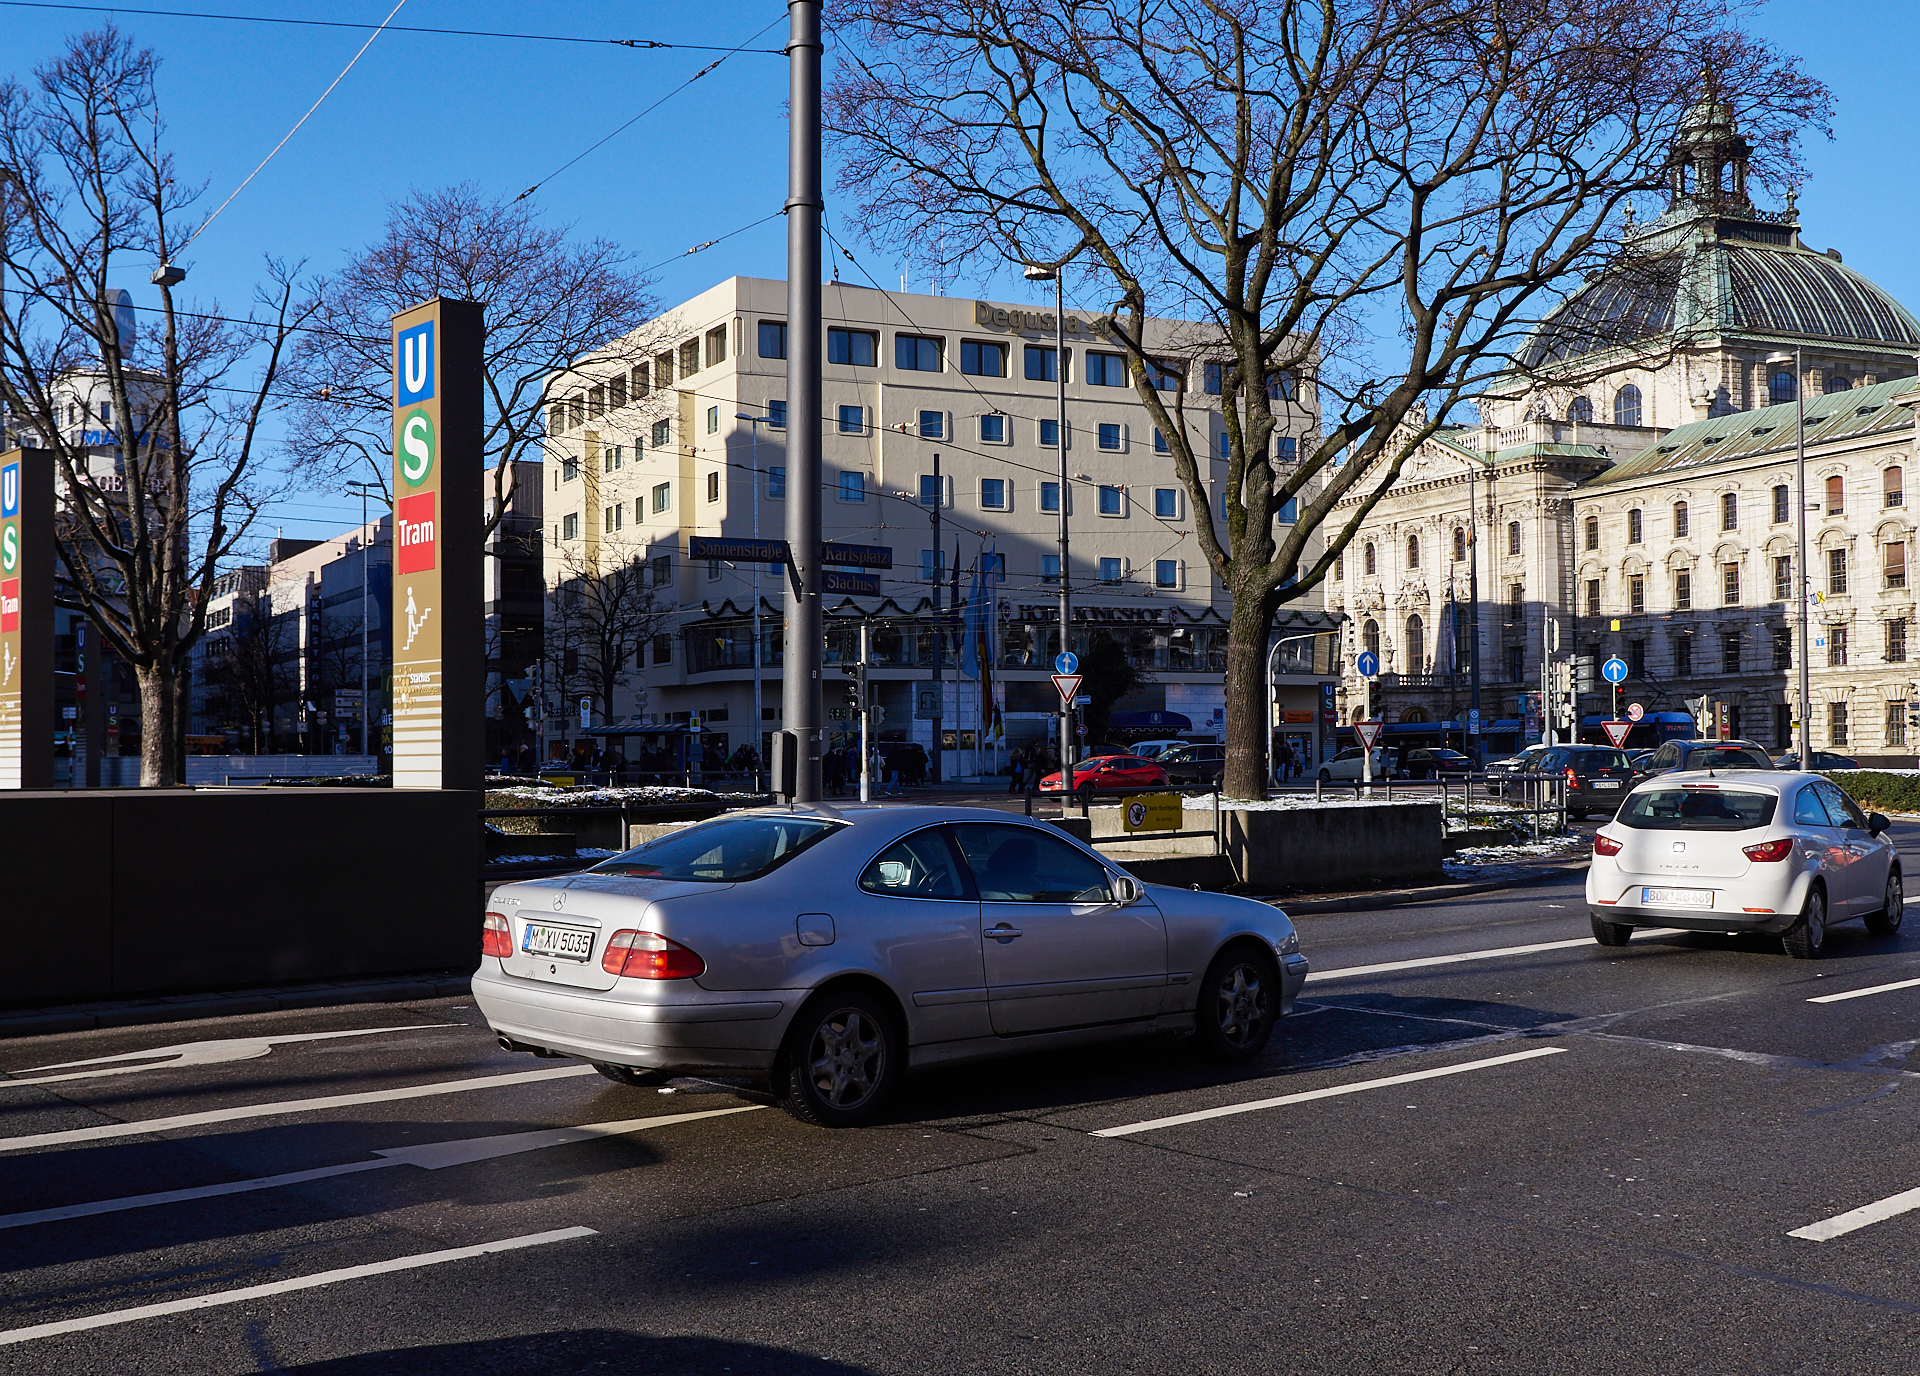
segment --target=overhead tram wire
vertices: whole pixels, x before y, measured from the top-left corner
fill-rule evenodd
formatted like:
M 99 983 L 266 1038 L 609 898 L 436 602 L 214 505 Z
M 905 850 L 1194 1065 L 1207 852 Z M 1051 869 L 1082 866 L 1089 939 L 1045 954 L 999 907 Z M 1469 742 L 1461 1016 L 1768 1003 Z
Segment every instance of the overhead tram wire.
M 26 8 L 106 14 L 188 18 L 219 21 L 364 30 L 382 27 L 363 23 L 270 16 L 54 3 L 49 0 L 0 0 L 0 7 Z M 639 38 L 610 38 L 455 29 L 418 26 L 387 25 L 384 31 L 450 36 L 463 36 L 621 47 L 640 50 L 673 50 L 735 52 L 742 49 L 713 45 L 671 42 Z M 754 50 L 782 56 L 782 50 Z

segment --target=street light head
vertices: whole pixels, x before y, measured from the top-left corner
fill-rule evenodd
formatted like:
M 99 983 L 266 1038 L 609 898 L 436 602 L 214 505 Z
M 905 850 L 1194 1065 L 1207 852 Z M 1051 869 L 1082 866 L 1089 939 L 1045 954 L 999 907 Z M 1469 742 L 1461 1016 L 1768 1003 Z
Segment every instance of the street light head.
M 736 412 L 736 418 L 744 421 L 755 422 L 761 421 L 766 418 L 743 412 Z
M 150 278 L 152 284 L 165 287 L 171 287 L 185 280 L 187 273 L 186 269 L 169 263 L 164 263 L 153 271 Z
M 1054 280 L 1057 274 L 1056 270 L 1050 267 L 1034 264 L 1027 264 L 1024 269 L 1024 277 L 1030 281 L 1049 281 Z

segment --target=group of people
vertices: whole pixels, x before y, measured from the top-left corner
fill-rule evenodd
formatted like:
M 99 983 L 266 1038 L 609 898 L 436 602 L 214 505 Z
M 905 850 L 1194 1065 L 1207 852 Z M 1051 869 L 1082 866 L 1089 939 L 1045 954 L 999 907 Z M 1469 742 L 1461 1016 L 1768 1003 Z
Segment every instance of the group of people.
M 1058 748 L 1047 742 L 1024 748 L 1016 747 L 1009 756 L 1009 794 L 1036 791 L 1041 777 L 1059 769 Z
M 1276 742 L 1274 750 L 1274 766 L 1280 782 L 1304 778 L 1308 768 L 1308 762 L 1302 743 L 1298 740 Z
M 928 782 L 930 760 L 926 748 L 917 743 L 888 741 L 873 745 L 868 755 L 869 777 L 873 792 L 879 796 L 903 796 L 906 788 L 923 786 Z M 827 750 L 822 757 L 823 785 L 828 796 L 847 796 L 850 791 L 857 793 L 860 774 L 860 753 L 857 744 L 851 743 Z

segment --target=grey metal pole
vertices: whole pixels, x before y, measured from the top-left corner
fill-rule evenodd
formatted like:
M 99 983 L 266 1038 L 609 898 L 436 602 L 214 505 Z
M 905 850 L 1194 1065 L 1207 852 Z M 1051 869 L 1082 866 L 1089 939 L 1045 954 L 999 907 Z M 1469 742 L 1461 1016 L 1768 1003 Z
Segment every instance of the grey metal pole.
M 860 734 L 859 799 L 862 803 L 870 801 L 871 772 L 870 711 L 867 667 L 870 661 L 869 620 L 862 618 L 858 629 L 859 639 L 860 671 L 857 678 L 860 696 L 859 722 Z
M 789 0 L 790 118 L 788 224 L 788 336 L 787 389 L 789 402 L 788 491 L 785 529 L 797 587 L 790 589 L 785 605 L 782 691 L 783 727 L 799 737 L 794 802 L 811 803 L 821 800 L 822 644 L 823 629 L 819 597 L 822 514 L 822 466 L 820 229 L 823 209 L 821 186 L 821 0 Z
M 1058 515 L 1060 651 L 1070 653 L 1071 604 L 1066 395 L 1065 381 L 1067 368 L 1064 349 L 1064 304 L 1063 283 L 1064 267 L 1064 262 L 1053 269 L 1056 291 L 1056 431 L 1058 466 Z M 1061 716 L 1061 786 L 1064 793 L 1071 783 L 1071 769 L 1075 756 L 1072 728 L 1072 705 L 1063 701 Z
M 1485 723 L 1481 716 L 1480 616 L 1477 579 L 1478 559 L 1477 520 L 1477 470 L 1471 467 L 1468 472 L 1470 500 L 1468 536 L 1470 616 L 1470 642 L 1469 649 L 1471 684 L 1470 705 L 1482 731 L 1471 742 L 1470 754 L 1475 766 L 1485 767 L 1484 737 Z
M 1811 769 L 1810 725 L 1812 706 L 1810 695 L 1810 650 L 1808 605 L 1811 583 L 1808 565 L 1805 442 L 1804 374 L 1800 347 L 1796 346 L 1794 352 L 1796 415 L 1796 527 L 1797 557 L 1800 570 L 1798 621 L 1799 643 L 1799 720 L 1798 743 L 1800 769 Z
M 367 729 L 367 663 L 368 653 L 367 588 L 369 576 L 366 489 L 362 487 L 361 569 L 360 608 L 360 696 L 359 711 L 361 731 L 361 755 L 366 757 L 368 740 Z
M 935 693 L 932 735 L 932 780 L 936 785 L 942 781 L 941 759 L 944 736 L 943 720 L 944 704 L 943 662 L 944 624 L 942 618 L 942 589 L 943 577 L 941 507 L 944 494 L 942 483 L 940 454 L 936 450 L 932 456 L 935 499 L 930 518 L 934 545 L 932 610 L 933 632 L 932 663 L 932 681 Z
M 765 753 L 761 748 L 763 713 L 763 644 L 761 614 L 761 561 L 755 560 L 752 566 L 751 594 L 752 602 L 751 628 L 752 634 L 753 716 L 754 723 L 752 741 L 756 760 L 754 786 L 757 792 L 760 785 L 759 775 L 765 760 Z M 750 480 L 753 486 L 752 515 L 752 537 L 757 544 L 760 537 L 759 505 L 758 428 L 763 417 L 749 417 L 752 426 L 751 467 Z

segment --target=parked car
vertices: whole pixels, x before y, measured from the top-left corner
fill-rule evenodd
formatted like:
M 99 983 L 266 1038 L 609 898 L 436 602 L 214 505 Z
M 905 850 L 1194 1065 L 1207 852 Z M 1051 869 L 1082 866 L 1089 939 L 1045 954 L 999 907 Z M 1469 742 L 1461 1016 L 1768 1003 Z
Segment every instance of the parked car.
M 1141 758 L 1156 759 L 1166 750 L 1183 746 L 1190 743 L 1177 739 L 1166 739 L 1131 744 L 1128 748 L 1128 753 Z
M 1570 745 L 1551 748 L 1540 756 L 1536 766 L 1538 772 L 1561 775 L 1565 782 L 1567 815 L 1581 820 L 1596 812 L 1613 813 L 1638 776 L 1623 750 L 1609 746 Z
M 1125 790 L 1130 788 L 1164 786 L 1169 782 L 1166 770 L 1157 762 L 1130 755 L 1110 754 L 1089 757 L 1073 765 L 1071 791 L 1078 793 Z M 1056 771 L 1041 777 L 1037 788 L 1042 791 L 1061 791 L 1061 772 Z
M 1750 740 L 1669 740 L 1657 748 L 1643 771 L 1649 775 L 1679 770 L 1713 769 L 1717 770 L 1748 769 L 1772 770 L 1775 766 L 1765 750 Z
M 1170 783 L 1176 785 L 1212 785 L 1220 782 L 1224 772 L 1225 749 L 1223 745 L 1195 744 L 1182 744 L 1163 751 L 1152 761 L 1164 769 Z
M 1543 744 L 1534 744 L 1507 758 L 1489 762 L 1485 770 L 1486 786 L 1490 794 L 1504 797 L 1516 776 L 1536 772 L 1537 761 L 1550 747 Z
M 769 1076 L 783 1105 L 805 1123 L 846 1127 L 871 1117 L 910 1069 L 1159 1031 L 1191 1032 L 1204 1054 L 1229 1064 L 1257 1057 L 1304 983 L 1309 968 L 1290 920 L 1271 905 L 1226 895 L 1143 884 L 1055 827 L 983 808 L 853 806 L 741 811 L 670 833 L 575 875 L 503 885 L 488 898 L 474 998 L 504 1048 L 583 1058 L 616 1083 L 645 1084 L 676 1073 Z
M 1437 748 L 1400 749 L 1395 764 L 1396 777 L 1419 779 L 1452 778 L 1464 779 L 1472 770 L 1472 761 L 1466 756 L 1454 750 Z
M 1663 772 L 1632 789 L 1616 815 L 1596 836 L 1586 889 L 1593 935 L 1603 946 L 1625 945 L 1636 925 L 1781 934 L 1787 953 L 1801 959 L 1820 955 L 1832 924 L 1859 919 L 1876 935 L 1890 935 L 1902 925 L 1904 896 L 1898 852 L 1884 835 L 1890 824 L 1880 813 L 1865 814 L 1838 785 L 1814 773 L 1768 770 L 1731 773 L 1718 769 Z
M 1857 761 L 1852 758 L 1826 751 L 1816 750 L 1812 752 L 1812 771 L 1817 772 L 1836 770 L 1855 770 L 1859 768 Z M 1774 767 L 1786 770 L 1797 770 L 1799 766 L 1798 751 L 1791 751 L 1772 758 Z
M 1357 745 L 1340 751 L 1328 760 L 1324 761 L 1316 773 L 1320 783 L 1358 781 L 1363 775 L 1363 749 Z M 1375 746 L 1372 752 L 1372 777 L 1376 780 L 1384 780 L 1393 776 L 1390 753 L 1385 747 Z
M 1646 773 L 1648 764 L 1655 752 L 1653 749 L 1648 748 L 1628 751 L 1629 764 L 1633 766 L 1636 772 Z

